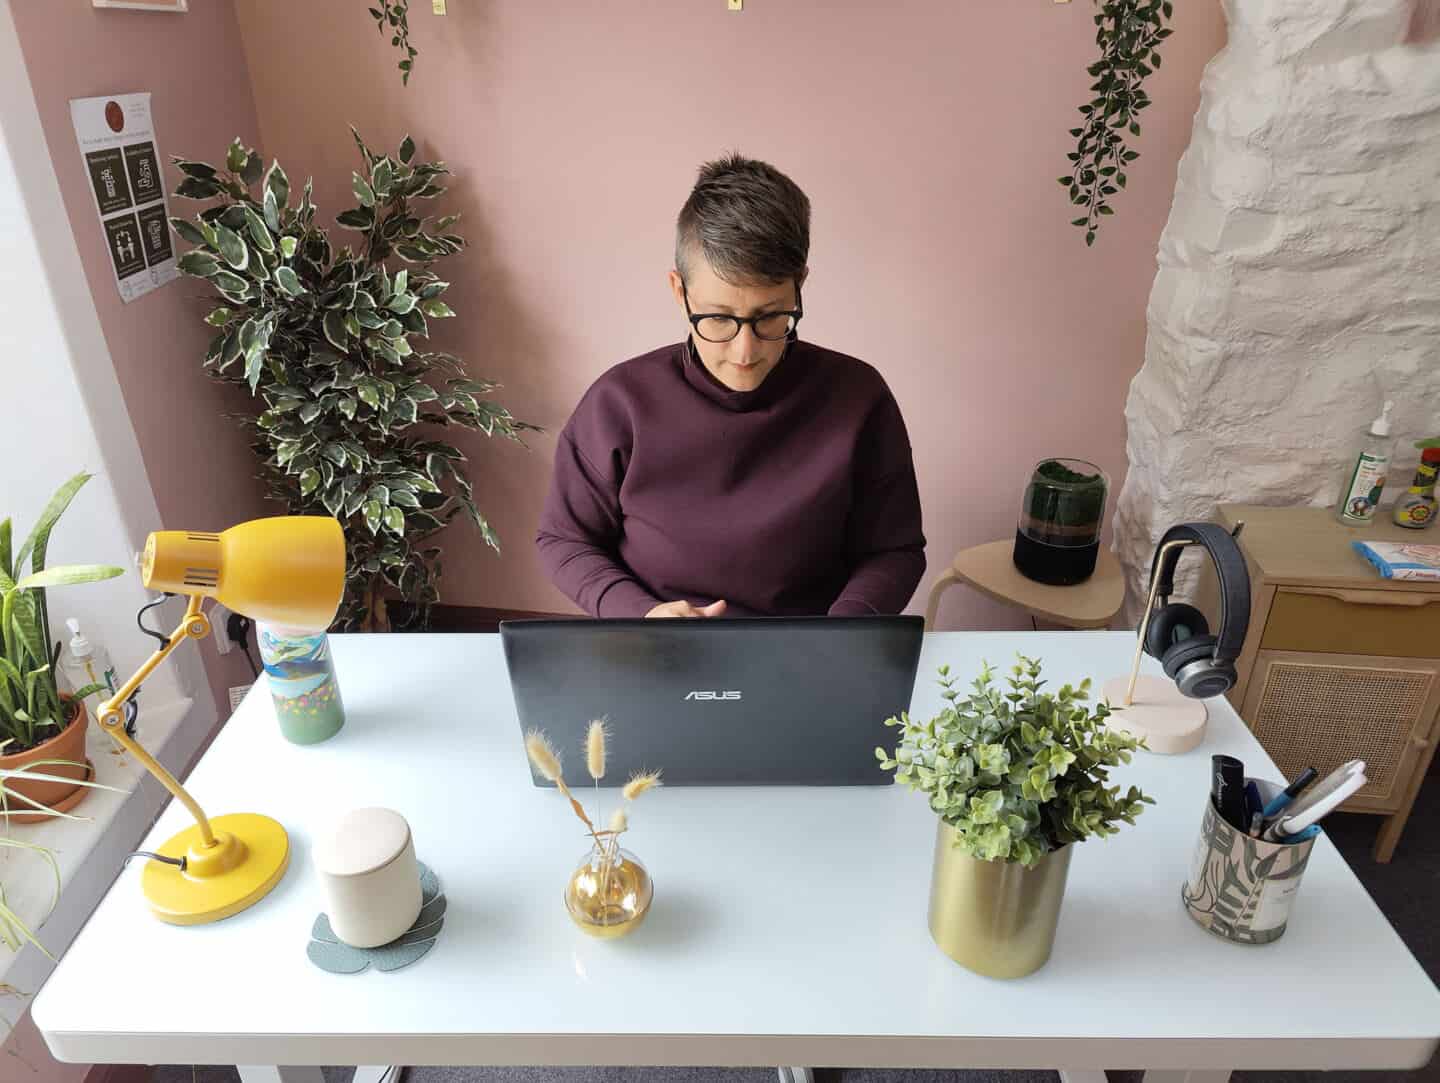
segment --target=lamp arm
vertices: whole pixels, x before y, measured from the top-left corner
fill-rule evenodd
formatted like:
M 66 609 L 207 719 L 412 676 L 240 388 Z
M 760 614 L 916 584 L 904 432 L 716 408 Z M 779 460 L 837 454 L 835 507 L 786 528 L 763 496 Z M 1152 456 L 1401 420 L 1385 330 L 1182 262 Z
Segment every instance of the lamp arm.
M 1195 544 L 1189 539 L 1177 539 L 1162 546 L 1153 564 L 1149 591 L 1144 616 L 1138 630 L 1138 640 L 1126 693 L 1122 706 L 1128 707 L 1133 705 L 1133 698 L 1145 645 L 1147 628 L 1154 609 L 1154 604 L 1158 588 L 1159 576 L 1155 574 L 1163 563 L 1164 556 L 1169 550 Z
M 205 813 L 171 773 L 124 731 L 124 704 L 158 666 L 187 638 L 200 639 L 210 632 L 210 620 L 201 612 L 202 596 L 191 595 L 180 625 L 170 636 L 165 645 L 155 651 L 112 697 L 102 703 L 98 710 L 98 723 L 114 740 L 137 759 L 191 814 L 199 826 L 204 846 L 209 847 L 216 845 L 214 835 Z

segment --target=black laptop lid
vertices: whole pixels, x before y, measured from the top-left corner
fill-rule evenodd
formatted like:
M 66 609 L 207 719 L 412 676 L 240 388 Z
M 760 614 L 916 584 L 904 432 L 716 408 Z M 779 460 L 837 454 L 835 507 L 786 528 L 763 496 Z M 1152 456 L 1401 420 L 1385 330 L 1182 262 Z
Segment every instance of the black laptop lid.
M 635 770 L 660 768 L 666 785 L 883 784 L 893 780 L 877 766 L 874 747 L 894 743 L 882 721 L 909 709 L 923 636 L 923 619 L 906 615 L 848 618 L 727 618 L 506 621 L 500 631 L 521 730 L 543 729 L 561 753 L 565 780 L 570 786 L 593 785 L 585 771 L 582 741 L 590 719 L 606 717 L 611 732 L 605 785 L 622 785 Z

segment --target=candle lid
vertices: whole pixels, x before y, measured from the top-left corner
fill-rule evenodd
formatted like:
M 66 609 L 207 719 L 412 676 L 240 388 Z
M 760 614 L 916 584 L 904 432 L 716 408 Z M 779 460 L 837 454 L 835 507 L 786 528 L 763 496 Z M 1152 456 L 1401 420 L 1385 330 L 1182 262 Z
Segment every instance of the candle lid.
M 403 851 L 410 840 L 410 831 L 407 821 L 397 812 L 388 808 L 373 807 L 352 810 L 341 817 L 329 834 L 316 842 L 313 858 L 318 869 L 327 875 L 344 877 L 361 875 L 372 872 L 390 863 Z

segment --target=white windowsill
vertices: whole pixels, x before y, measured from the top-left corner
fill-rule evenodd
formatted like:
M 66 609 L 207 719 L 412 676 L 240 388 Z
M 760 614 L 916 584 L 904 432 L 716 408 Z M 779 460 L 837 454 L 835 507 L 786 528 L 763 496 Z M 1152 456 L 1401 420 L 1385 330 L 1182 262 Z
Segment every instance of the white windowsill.
M 125 791 L 93 790 L 73 811 L 82 821 L 57 819 L 30 825 L 0 826 L 10 838 L 52 848 L 62 877 L 59 903 L 39 928 L 53 896 L 54 876 L 44 857 L 18 848 L 0 848 L 0 878 L 9 905 L 24 918 L 50 952 L 59 958 L 121 868 L 124 856 L 133 850 L 170 795 L 132 756 L 123 752 L 94 724 L 93 717 L 87 738 L 87 755 L 96 768 L 96 781 Z M 16 954 L 0 943 L 0 1043 L 54 965 L 31 945 Z M 170 756 L 164 755 L 178 727 L 193 707 L 193 700 L 186 699 L 142 708 L 137 738 L 144 747 L 173 770 Z

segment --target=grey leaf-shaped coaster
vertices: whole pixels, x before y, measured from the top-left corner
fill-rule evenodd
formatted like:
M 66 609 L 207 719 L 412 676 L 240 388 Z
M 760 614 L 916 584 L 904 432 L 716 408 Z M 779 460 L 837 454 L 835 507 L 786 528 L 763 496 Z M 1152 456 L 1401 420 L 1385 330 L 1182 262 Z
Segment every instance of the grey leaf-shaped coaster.
M 374 948 L 359 948 L 346 944 L 334 933 L 326 914 L 318 914 L 313 924 L 307 954 L 312 963 L 329 972 L 340 974 L 360 973 L 372 966 L 384 972 L 396 970 L 415 962 L 429 952 L 443 927 L 446 901 L 434 872 L 420 861 L 422 908 L 416 920 L 408 930 L 394 941 Z

